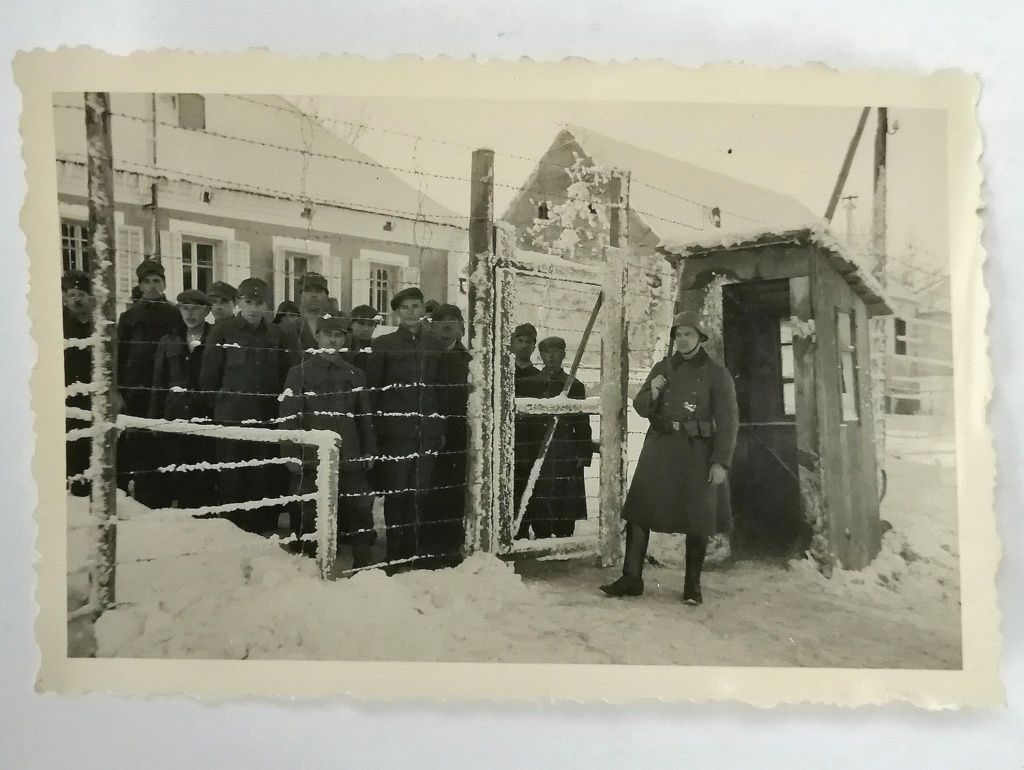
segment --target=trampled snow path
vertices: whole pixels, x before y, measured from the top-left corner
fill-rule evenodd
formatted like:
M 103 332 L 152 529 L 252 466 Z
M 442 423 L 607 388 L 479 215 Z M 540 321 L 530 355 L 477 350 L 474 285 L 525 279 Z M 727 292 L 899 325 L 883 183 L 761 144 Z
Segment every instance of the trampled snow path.
M 960 666 L 959 603 L 954 472 L 938 455 L 921 462 L 889 458 L 889 489 L 882 516 L 894 525 L 877 560 L 863 572 L 838 572 L 828 581 L 804 561 L 780 565 L 739 561 L 705 574 L 705 606 L 690 609 L 681 604 L 681 573 L 673 567 L 648 568 L 644 597 L 610 601 L 596 589 L 615 574 L 578 561 L 521 562 L 517 567 L 480 554 L 454 570 L 409 573 L 390 578 L 375 570 L 332 583 L 318 580 L 314 561 L 287 555 L 277 547 L 222 520 L 195 520 L 172 513 L 151 512 L 125 500 L 119 530 L 118 609 L 104 614 L 95 626 L 99 655 L 156 657 L 639 663 L 654 664 L 955 668 Z M 72 500 L 69 515 L 69 606 L 79 603 L 84 546 L 80 528 L 85 501 Z M 664 540 L 658 552 L 669 562 L 673 542 Z

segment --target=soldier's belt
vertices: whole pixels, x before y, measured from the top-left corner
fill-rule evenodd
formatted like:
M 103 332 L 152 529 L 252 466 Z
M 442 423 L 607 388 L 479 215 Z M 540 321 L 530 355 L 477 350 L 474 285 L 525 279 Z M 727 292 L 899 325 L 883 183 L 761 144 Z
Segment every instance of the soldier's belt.
M 672 421 L 668 423 L 671 427 L 673 431 L 683 431 L 691 438 L 711 438 L 714 434 L 714 427 L 712 422 L 708 421 Z

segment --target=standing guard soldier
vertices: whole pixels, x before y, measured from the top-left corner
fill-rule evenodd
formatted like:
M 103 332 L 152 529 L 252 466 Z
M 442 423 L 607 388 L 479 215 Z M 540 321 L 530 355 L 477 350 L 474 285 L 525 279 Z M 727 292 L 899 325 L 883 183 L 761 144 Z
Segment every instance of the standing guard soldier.
M 446 389 L 446 416 L 444 448 L 435 465 L 432 488 L 426 499 L 426 517 L 430 524 L 423 528 L 428 551 L 438 556 L 424 566 L 451 567 L 461 563 L 461 550 L 465 538 L 464 521 L 466 494 L 468 437 L 466 420 L 468 404 L 470 354 L 461 340 L 466 330 L 461 309 L 452 304 L 441 304 L 434 309 L 432 320 L 432 332 L 444 345 L 445 367 L 450 387 Z
M 380 321 L 379 313 L 369 305 L 360 305 L 352 309 L 351 313 L 350 332 L 348 350 L 345 356 L 345 360 L 365 372 L 369 355 L 372 347 L 372 341 L 374 333 Z
M 390 307 L 399 314 L 400 326 L 395 332 L 374 339 L 367 363 L 367 380 L 376 414 L 375 424 L 379 450 L 390 458 L 381 462 L 385 520 L 387 528 L 387 556 L 390 574 L 416 564 L 411 561 L 426 554 L 418 529 L 423 520 L 424 499 L 431 480 L 435 456 L 444 445 L 444 400 L 443 387 L 447 382 L 443 343 L 434 336 L 424 334 L 421 325 L 424 314 L 423 294 L 418 287 L 409 287 L 395 294 Z
M 515 417 L 514 434 L 514 507 L 518 512 L 537 450 L 535 439 L 537 421 L 530 415 L 517 416 Z M 525 397 L 522 385 L 523 381 L 540 374 L 540 370 L 532 362 L 532 357 L 536 348 L 537 330 L 531 323 L 525 323 L 516 327 L 512 334 L 511 347 L 514 363 L 515 397 Z M 528 539 L 528 526 L 524 523 L 515 535 L 516 539 Z
M 153 388 L 149 410 L 150 418 L 170 420 L 188 420 L 211 417 L 208 401 L 200 391 L 200 374 L 207 340 L 213 326 L 205 320 L 211 309 L 210 298 L 198 289 L 188 289 L 177 295 L 177 308 L 184 324 L 160 340 L 156 353 Z M 169 506 L 176 501 L 183 508 L 193 508 L 211 504 L 215 501 L 216 472 L 211 470 L 159 473 L 157 495 L 160 506 Z M 213 461 L 215 456 L 215 440 L 203 435 L 167 434 L 162 437 L 161 461 L 168 465 L 191 464 Z
M 589 416 L 584 414 L 567 414 L 559 417 L 528 506 L 522 526 L 531 525 L 537 538 L 570 537 L 574 534 L 575 521 L 587 519 L 587 505 L 584 474 L 584 468 L 591 465 L 593 453 L 592 431 Z M 562 367 L 566 352 L 566 342 L 562 337 L 552 336 L 541 341 L 538 346 L 544 365 L 540 374 L 521 381 L 524 397 L 553 398 L 562 394 L 569 376 Z M 573 378 L 567 393 L 569 399 L 584 399 L 586 389 L 579 380 Z M 547 427 L 539 420 L 537 426 L 540 440 L 546 433 Z
M 300 296 L 300 306 L 302 321 L 299 331 L 299 339 L 304 359 L 309 356 L 317 347 L 316 335 L 320 318 L 328 312 L 329 289 L 327 279 L 321 274 L 313 272 L 304 273 L 301 279 Z
M 725 367 L 711 359 L 702 346 L 706 339 L 698 312 L 687 311 L 674 316 L 672 334 L 676 352 L 656 364 L 633 401 L 637 413 L 651 421 L 622 512 L 622 518 L 627 522 L 626 543 L 622 577 L 600 589 L 612 597 L 637 596 L 643 593 L 642 570 L 651 531 L 686 534 L 683 601 L 690 606 L 702 604 L 700 578 L 709 536 L 726 529 L 729 511 L 720 509 L 726 499 L 725 487 L 738 433 L 738 409 L 733 379 Z
M 215 324 L 228 319 L 235 317 L 237 309 L 237 289 L 224 281 L 216 281 L 206 293 L 211 303 L 211 312 Z
M 317 429 L 333 431 L 341 437 L 339 481 L 338 527 L 339 541 L 351 542 L 354 569 L 364 568 L 372 564 L 372 546 L 375 539 L 372 508 L 373 496 L 365 472 L 373 466 L 376 447 L 371 410 L 363 372 L 343 360 L 340 352 L 348 342 L 347 318 L 340 315 L 326 315 L 320 319 L 317 337 L 318 352 L 288 371 L 280 406 L 283 429 L 313 430 Z M 298 447 L 287 444 L 282 447 L 282 454 L 299 458 L 300 462 L 291 467 L 291 493 L 297 495 L 310 493 L 317 488 L 316 449 L 310 446 Z M 292 528 L 297 537 L 316 532 L 316 509 L 314 500 L 301 503 L 301 514 L 292 518 Z
M 117 385 L 121 401 L 118 412 L 141 417 L 147 417 L 151 400 L 156 352 L 160 339 L 176 330 L 182 322 L 179 313 L 164 297 L 165 271 L 161 263 L 147 258 L 136 269 L 140 297 L 120 316 L 117 327 Z M 120 435 L 117 450 L 117 466 L 118 486 L 127 491 L 129 484 L 134 481 L 134 497 L 142 504 L 151 507 L 159 502 L 154 492 L 157 481 L 154 471 L 157 466 L 159 448 L 165 438 L 138 430 L 127 430 Z
M 93 333 L 93 311 L 95 306 L 90 277 L 82 271 L 69 271 L 62 277 L 63 305 L 63 337 L 65 341 L 87 340 Z M 64 374 L 65 386 L 92 384 L 92 351 L 91 347 L 65 347 L 64 352 Z M 66 442 L 66 478 L 77 477 L 85 473 L 89 467 L 92 442 L 88 436 Z M 87 412 L 91 411 L 91 396 L 88 392 L 65 396 L 66 407 L 76 408 Z M 68 491 L 75 496 L 89 496 L 91 487 L 88 479 L 76 478 L 69 483 Z M 88 428 L 91 423 L 86 419 L 66 417 L 66 431 Z
M 266 282 L 256 278 L 247 278 L 238 287 L 239 315 L 216 324 L 208 337 L 200 377 L 200 386 L 211 401 L 214 420 L 225 425 L 249 424 L 272 428 L 278 416 L 278 400 L 289 370 L 299 362 L 298 341 L 294 335 L 268 321 L 267 314 L 270 292 Z M 220 470 L 217 494 L 222 505 L 285 495 L 283 490 L 276 487 L 277 476 L 268 472 L 265 464 Z M 268 459 L 278 455 L 277 448 L 266 442 L 217 439 L 217 458 L 219 462 L 239 462 Z M 275 529 L 279 511 L 260 507 L 250 511 L 239 511 L 224 516 L 243 529 L 253 532 L 267 532 Z

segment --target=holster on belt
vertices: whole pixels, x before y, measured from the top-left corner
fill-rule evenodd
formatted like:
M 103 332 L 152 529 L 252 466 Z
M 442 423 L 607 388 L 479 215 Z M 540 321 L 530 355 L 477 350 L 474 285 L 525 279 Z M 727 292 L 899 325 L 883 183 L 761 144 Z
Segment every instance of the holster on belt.
M 710 421 L 688 421 L 681 424 L 681 428 L 687 433 L 688 437 L 692 439 L 699 438 L 710 438 L 714 436 L 713 423 Z

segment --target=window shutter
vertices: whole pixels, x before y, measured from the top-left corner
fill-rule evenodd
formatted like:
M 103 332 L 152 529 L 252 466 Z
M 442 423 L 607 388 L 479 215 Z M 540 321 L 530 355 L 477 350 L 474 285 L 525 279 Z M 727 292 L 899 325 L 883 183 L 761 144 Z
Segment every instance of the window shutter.
M 335 255 L 328 254 L 321 257 L 322 271 L 328 282 L 330 296 L 340 301 L 342 293 L 341 258 Z
M 167 231 L 160 231 L 160 245 L 161 263 L 164 267 L 166 284 L 165 295 L 170 302 L 175 303 L 178 295 L 183 289 L 182 246 L 182 237 L 180 233 Z
M 410 266 L 401 268 L 399 281 L 401 290 L 402 289 L 412 286 L 420 287 L 421 271 L 419 267 Z
M 241 281 L 251 276 L 250 259 L 250 245 L 244 241 L 230 241 L 225 241 L 225 258 L 222 273 L 226 282 L 237 288 Z
M 351 305 L 352 308 L 361 305 L 369 304 L 370 296 L 370 264 L 366 260 L 360 259 L 353 259 L 352 266 Z
M 287 298 L 285 292 L 285 277 L 286 257 L 284 249 L 276 246 L 273 250 L 273 292 L 275 305 L 283 301 Z
M 144 241 L 143 228 L 136 226 L 127 226 L 123 225 L 116 228 L 115 243 L 116 248 L 115 259 L 115 298 L 119 312 L 125 308 L 130 298 L 132 288 L 135 284 L 135 270 L 144 258 Z

